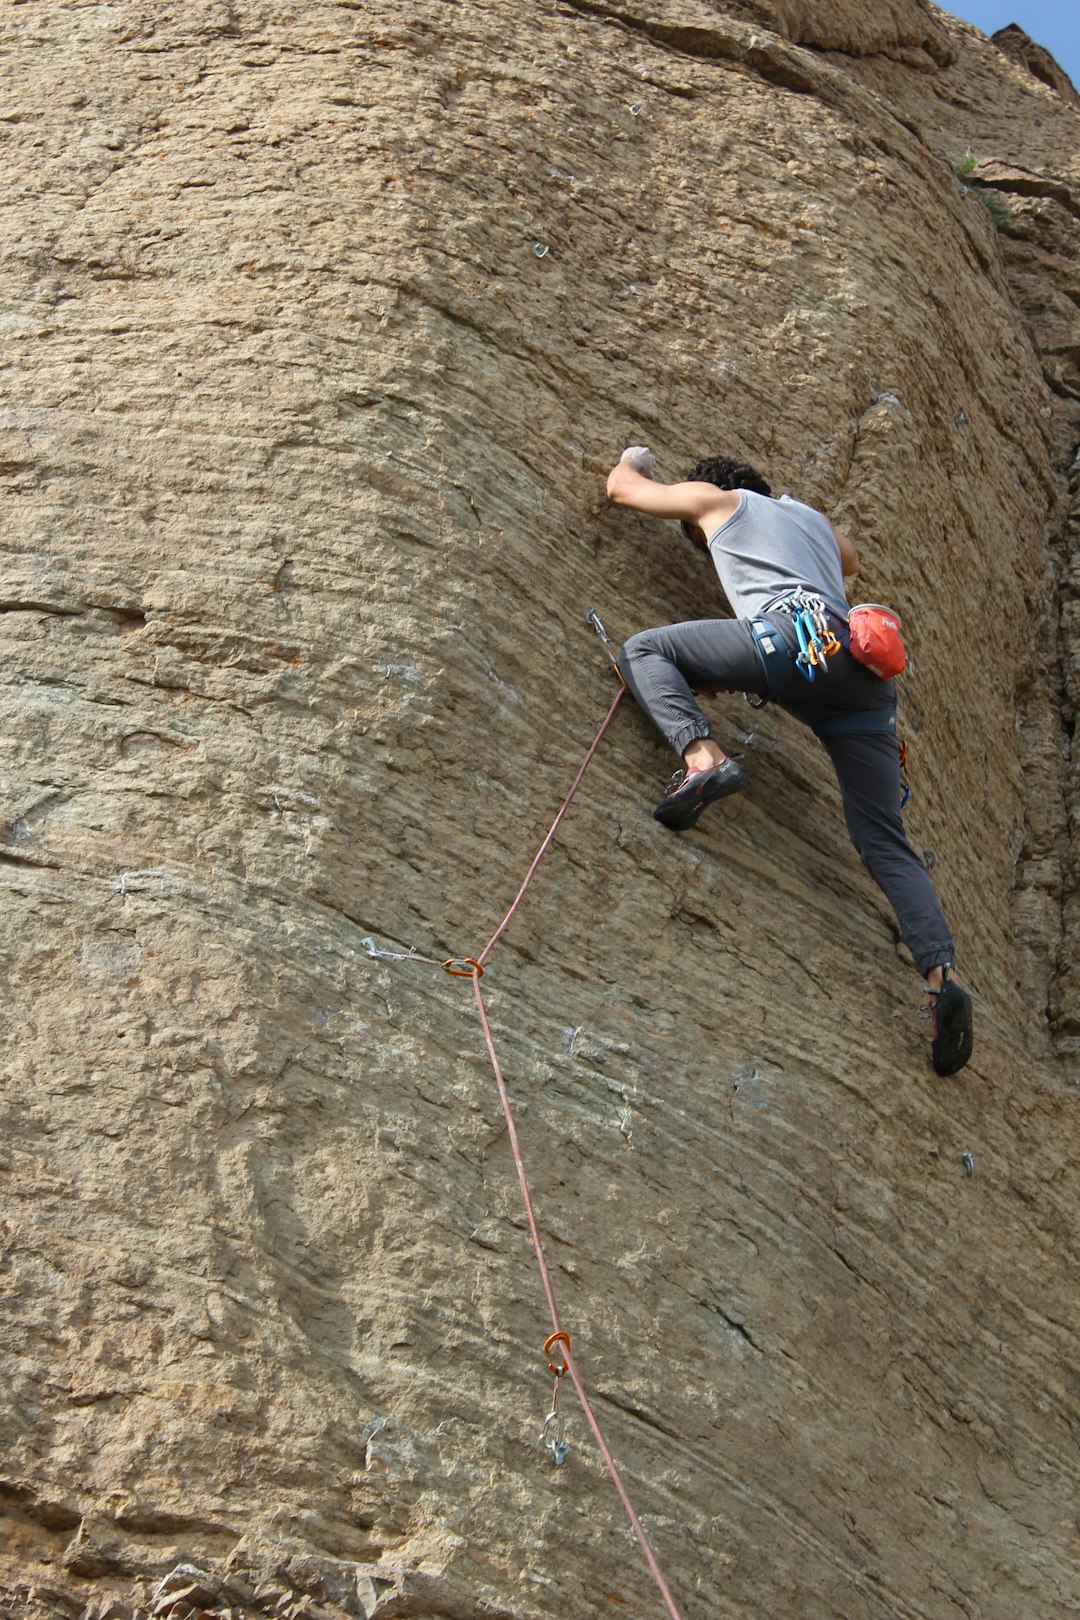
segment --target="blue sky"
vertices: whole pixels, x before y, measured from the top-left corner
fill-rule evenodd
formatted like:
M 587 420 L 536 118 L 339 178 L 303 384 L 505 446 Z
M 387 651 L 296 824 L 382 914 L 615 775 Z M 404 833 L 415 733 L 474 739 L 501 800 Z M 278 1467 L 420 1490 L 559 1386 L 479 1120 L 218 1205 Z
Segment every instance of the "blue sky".
M 1010 23 L 1016 23 L 1033 39 L 1048 50 L 1068 74 L 1075 87 L 1080 91 L 1080 7 L 1075 0 L 1006 0 L 1006 4 L 993 0 L 958 0 L 942 8 L 972 24 L 988 36 Z

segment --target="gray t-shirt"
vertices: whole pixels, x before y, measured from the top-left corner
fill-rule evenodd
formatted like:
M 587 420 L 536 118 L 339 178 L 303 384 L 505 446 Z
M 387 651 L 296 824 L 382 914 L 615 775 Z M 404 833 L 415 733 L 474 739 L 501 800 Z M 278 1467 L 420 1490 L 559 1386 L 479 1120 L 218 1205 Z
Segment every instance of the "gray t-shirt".
M 827 520 L 819 512 L 784 495 L 776 499 L 741 489 L 737 510 L 708 537 L 708 547 L 725 593 L 737 618 L 752 618 L 763 614 L 772 603 L 800 588 L 820 595 L 846 611 L 847 604 L 838 544 Z

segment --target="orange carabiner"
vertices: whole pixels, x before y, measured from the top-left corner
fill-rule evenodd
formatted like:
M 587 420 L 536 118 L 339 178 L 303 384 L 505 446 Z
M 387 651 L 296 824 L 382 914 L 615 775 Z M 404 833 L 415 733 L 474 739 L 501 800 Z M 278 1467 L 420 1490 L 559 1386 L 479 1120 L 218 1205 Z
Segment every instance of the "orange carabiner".
M 452 958 L 446 960 L 443 964 L 445 972 L 453 976 L 472 978 L 475 972 L 477 977 L 483 977 L 484 969 L 480 962 L 471 958 Z
M 552 1334 L 544 1341 L 544 1354 L 550 1356 L 554 1344 L 561 1343 L 565 1348 L 562 1366 L 556 1366 L 549 1360 L 547 1369 L 558 1376 L 565 1372 L 568 1366 L 568 1358 L 570 1350 L 570 1338 L 566 1332 L 560 1331 Z

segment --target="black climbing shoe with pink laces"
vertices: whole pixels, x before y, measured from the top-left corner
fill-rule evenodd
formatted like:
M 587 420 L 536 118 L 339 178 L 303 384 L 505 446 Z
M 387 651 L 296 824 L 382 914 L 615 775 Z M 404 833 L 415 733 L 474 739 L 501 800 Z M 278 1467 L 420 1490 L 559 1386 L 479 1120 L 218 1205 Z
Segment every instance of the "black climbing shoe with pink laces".
M 946 968 L 941 989 L 938 993 L 928 989 L 929 1003 L 928 1009 L 932 1025 L 932 1065 L 938 1075 L 947 1076 L 955 1073 L 965 1066 L 971 1057 L 973 1049 L 973 1018 L 971 997 L 964 988 L 950 978 Z
M 652 812 L 654 818 L 672 830 L 686 830 L 694 825 L 707 805 L 715 800 L 740 790 L 747 784 L 747 775 L 735 761 L 729 758 L 711 769 L 689 774 L 670 792 Z

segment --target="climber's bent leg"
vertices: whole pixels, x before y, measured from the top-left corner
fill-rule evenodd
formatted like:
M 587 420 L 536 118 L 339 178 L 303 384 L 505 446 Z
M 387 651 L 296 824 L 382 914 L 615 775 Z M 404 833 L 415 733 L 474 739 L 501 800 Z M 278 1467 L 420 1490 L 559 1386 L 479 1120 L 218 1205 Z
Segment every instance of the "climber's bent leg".
M 688 769 L 703 768 L 707 761 L 687 758 L 695 743 L 712 738 L 711 727 L 692 691 L 725 688 L 764 695 L 766 677 L 750 630 L 743 621 L 710 619 L 659 627 L 631 636 L 619 653 L 619 666 L 631 694 L 677 754 L 687 759 Z M 716 744 L 705 755 L 715 754 L 717 763 L 725 758 Z

